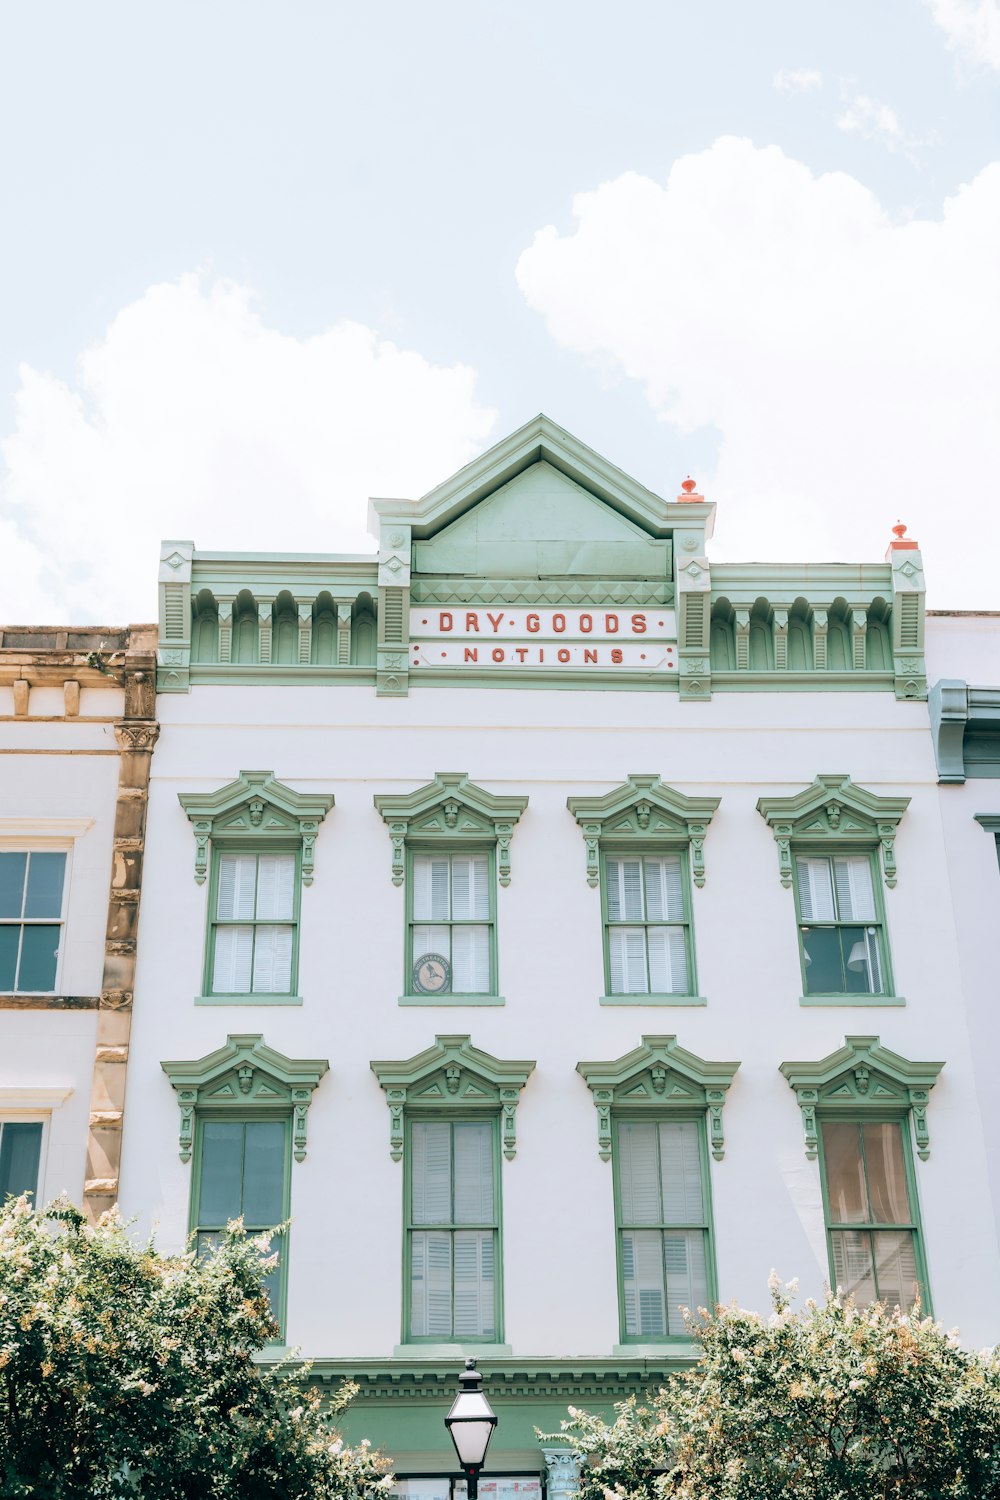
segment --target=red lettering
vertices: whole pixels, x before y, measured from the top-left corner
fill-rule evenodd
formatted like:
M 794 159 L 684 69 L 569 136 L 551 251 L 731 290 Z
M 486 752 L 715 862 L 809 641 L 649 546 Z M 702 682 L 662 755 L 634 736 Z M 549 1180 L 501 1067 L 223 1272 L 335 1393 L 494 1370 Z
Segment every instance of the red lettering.
M 605 614 L 605 627 L 606 633 L 611 634 L 619 633 L 619 617 L 615 614 Z
M 563 633 L 566 628 L 566 618 L 564 614 L 557 612 L 552 615 L 552 628 L 555 633 Z
M 539 664 L 544 663 L 544 649 L 539 647 Z
M 621 648 L 614 648 L 610 651 L 612 664 L 622 664 L 623 660 L 623 653 Z
M 529 633 L 537 633 L 540 628 L 540 618 L 538 614 L 533 613 L 529 613 L 526 618 L 526 627 Z
M 587 613 L 582 613 L 579 618 L 579 629 L 581 633 L 591 633 L 593 626 L 593 618 L 591 614 Z
M 453 627 L 453 617 L 451 612 L 441 611 L 439 617 L 440 621 L 439 628 L 442 633 L 446 633 L 451 631 Z
M 492 658 L 495 663 L 502 663 L 505 659 L 505 652 L 503 648 L 495 647 L 492 651 Z
M 467 612 L 465 618 L 465 627 L 466 631 L 472 631 L 479 632 L 479 628 L 478 614 L 475 612 Z
M 566 648 L 560 648 L 557 653 L 557 660 L 562 663 L 568 663 L 571 658 L 571 652 Z
M 646 633 L 646 618 L 644 613 L 636 613 L 631 616 L 631 624 L 633 634 L 640 635 Z
M 464 662 L 478 662 L 478 648 L 465 646 L 464 651 Z
M 519 647 L 521 648 L 515 648 L 515 653 L 523 664 L 527 655 L 528 648 Z
M 487 612 L 487 619 L 491 624 L 495 633 L 497 633 L 498 628 L 504 617 L 504 613 L 502 612 L 495 616 Z
M 598 660 L 598 652 L 594 649 L 589 649 L 585 648 L 583 652 L 583 657 L 584 663 L 591 663 L 596 664 Z

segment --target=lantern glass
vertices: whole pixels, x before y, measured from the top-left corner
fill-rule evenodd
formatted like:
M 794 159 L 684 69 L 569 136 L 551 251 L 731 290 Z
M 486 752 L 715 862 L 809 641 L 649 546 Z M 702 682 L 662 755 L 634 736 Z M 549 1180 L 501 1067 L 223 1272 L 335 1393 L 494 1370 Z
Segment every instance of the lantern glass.
M 461 1466 L 465 1469 L 478 1469 L 482 1467 L 497 1419 L 491 1406 L 479 1387 L 479 1376 L 471 1370 L 461 1378 L 469 1383 L 458 1394 L 445 1420 Z

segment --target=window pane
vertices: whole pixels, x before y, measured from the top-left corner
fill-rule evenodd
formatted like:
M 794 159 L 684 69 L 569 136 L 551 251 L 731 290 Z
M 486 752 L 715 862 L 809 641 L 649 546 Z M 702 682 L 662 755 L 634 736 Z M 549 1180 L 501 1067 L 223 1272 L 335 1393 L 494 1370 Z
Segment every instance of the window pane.
M 284 1121 L 250 1121 L 245 1124 L 242 1209 L 247 1226 L 267 1228 L 277 1226 L 284 1218 L 285 1127 Z
M 905 1310 L 913 1305 L 919 1290 L 914 1249 L 914 1237 L 912 1231 L 882 1231 L 874 1233 L 876 1274 L 878 1297 L 891 1308 L 898 1305 Z
M 219 864 L 217 915 L 220 921 L 248 921 L 254 918 L 257 859 L 256 855 L 221 854 Z
M 685 1224 L 699 1223 L 704 1220 L 699 1132 L 701 1128 L 698 1121 L 662 1121 L 659 1125 L 660 1166 L 664 1223 Z
M 241 1211 L 244 1126 L 242 1122 L 205 1121 L 201 1129 L 201 1176 L 198 1213 L 198 1224 L 204 1226 L 224 1226 L 228 1220 L 238 1218 Z
M 843 994 L 845 990 L 840 933 L 839 928 L 831 927 L 805 927 L 801 929 L 804 956 L 805 990 L 807 994 Z
M 863 1124 L 864 1150 L 872 1221 L 882 1223 L 906 1223 L 911 1221 L 901 1128 L 895 1122 Z
M 254 931 L 253 946 L 253 992 L 258 993 L 290 994 L 291 990 L 291 978 L 294 929 L 290 926 L 272 926 L 258 925 Z M 229 929 L 239 931 L 250 929 Z
M 686 1332 L 681 1307 L 692 1311 L 707 1305 L 708 1297 L 704 1231 L 691 1230 L 686 1232 L 668 1231 L 663 1234 L 663 1252 L 666 1271 L 668 1332 L 672 1335 L 682 1335 Z
M 18 990 L 29 992 L 49 992 L 55 989 L 56 970 L 61 927 L 53 925 L 28 925 L 23 928 L 20 963 L 17 984 Z
M 416 1224 L 446 1224 L 452 1222 L 451 1205 L 451 1125 L 445 1121 L 414 1121 L 411 1126 L 411 1206 L 412 1222 Z
M 622 1255 L 622 1274 L 627 1336 L 663 1337 L 667 1333 L 663 1273 L 662 1235 L 659 1230 L 639 1231 L 623 1230 L 621 1235 Z
M 608 931 L 611 966 L 612 994 L 650 993 L 646 959 L 646 928 L 610 927 Z
M 18 918 L 22 915 L 27 861 L 27 853 L 3 851 L 0 855 L 0 918 Z
M 843 962 L 844 984 L 845 993 L 879 993 L 881 988 L 880 973 L 878 961 L 878 936 L 875 930 L 862 927 L 842 927 L 838 930 Z
M 494 1216 L 493 1155 L 493 1122 L 456 1122 L 453 1127 L 454 1173 L 454 1222 L 473 1224 L 492 1223 Z
M 27 889 L 24 915 L 28 918 L 57 918 L 61 917 L 64 874 L 66 859 L 65 853 L 33 851 L 29 860 Z
M 830 862 L 827 858 L 813 858 L 798 856 L 796 860 L 797 881 L 800 915 L 804 921 L 834 921 L 836 916 Z
M 684 921 L 683 887 L 681 877 L 681 858 L 675 855 L 644 859 L 644 866 L 646 893 L 646 916 L 649 921 Z
M 413 859 L 413 916 L 416 921 L 447 921 L 451 916 L 449 890 L 450 864 L 447 856 L 416 855 Z
M 294 886 L 296 867 L 296 858 L 294 854 L 259 855 L 256 915 L 259 921 L 290 921 L 294 915 Z
M 433 954 L 442 957 L 451 964 L 451 928 L 443 926 L 415 925 L 412 930 L 412 968 L 416 968 L 423 957 Z M 407 980 L 407 984 L 412 984 L 412 971 Z M 453 976 L 451 985 L 452 989 L 457 988 Z
M 451 929 L 452 957 L 452 989 L 457 993 L 490 993 L 490 929 L 486 926 L 456 926 Z
M 649 970 L 649 990 L 655 994 L 688 994 L 690 990 L 685 932 L 684 928 L 663 926 L 646 928 L 647 935 Z
M 0 1125 L 0 1203 L 8 1194 L 19 1195 L 24 1191 L 37 1195 L 42 1127 L 41 1123 L 17 1122 L 8 1122 Z
M 0 925 L 0 993 L 12 993 L 15 988 L 19 946 L 22 927 L 18 924 Z
M 821 1124 L 824 1162 L 831 1223 L 867 1223 L 869 1218 L 861 1145 L 861 1130 L 858 1122 L 836 1122 L 826 1121 Z
M 495 1336 L 494 1257 L 494 1234 L 490 1231 L 459 1231 L 454 1234 L 454 1334 L 456 1338 L 470 1337 L 489 1338 Z
M 874 921 L 876 917 L 875 900 L 871 874 L 871 862 L 867 856 L 852 856 L 833 859 L 840 920 L 848 921 Z
M 481 854 L 473 856 L 453 856 L 451 861 L 452 871 L 452 917 L 457 920 L 481 920 L 489 918 L 488 865 L 488 856 Z
M 622 1221 L 627 1224 L 657 1224 L 661 1222 L 660 1175 L 657 1154 L 657 1126 L 654 1122 L 618 1121 L 618 1154 L 620 1205 Z
M 250 994 L 253 941 L 253 928 L 249 926 L 223 926 L 215 928 L 215 951 L 212 989 L 215 994 Z
M 831 1233 L 835 1282 L 838 1289 L 852 1296 L 860 1306 L 875 1301 L 876 1293 L 872 1255 L 872 1236 L 868 1231 L 852 1230 L 838 1230 Z
M 436 1337 L 450 1338 L 452 1334 L 451 1273 L 451 1254 L 452 1236 L 450 1232 L 417 1231 L 411 1234 L 410 1257 L 410 1287 L 411 1335 L 415 1337 Z

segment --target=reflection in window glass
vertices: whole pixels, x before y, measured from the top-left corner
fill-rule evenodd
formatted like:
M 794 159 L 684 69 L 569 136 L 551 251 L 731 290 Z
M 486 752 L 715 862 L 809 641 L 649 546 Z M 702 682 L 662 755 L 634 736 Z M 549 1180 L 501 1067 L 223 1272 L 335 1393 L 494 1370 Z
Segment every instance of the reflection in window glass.
M 34 851 L 0 851 L 0 993 L 50 993 L 54 991 L 62 932 L 62 911 L 66 861 L 65 852 Z
M 909 1308 L 920 1291 L 918 1264 L 918 1229 L 907 1180 L 903 1127 L 899 1122 L 866 1122 L 839 1120 L 822 1122 L 822 1152 L 829 1240 L 835 1283 L 860 1305 L 876 1300 Z

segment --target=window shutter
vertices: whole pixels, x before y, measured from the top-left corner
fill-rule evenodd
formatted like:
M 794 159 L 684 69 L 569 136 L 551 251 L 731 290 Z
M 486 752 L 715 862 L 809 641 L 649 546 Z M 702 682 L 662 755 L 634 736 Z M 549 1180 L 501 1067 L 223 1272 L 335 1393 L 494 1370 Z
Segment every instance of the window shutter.
M 693 1120 L 683 1121 L 663 1121 L 659 1123 L 660 1164 L 664 1223 L 687 1224 L 702 1222 L 704 1216 L 698 1122 Z
M 452 856 L 452 917 L 456 920 L 481 920 L 489 917 L 488 882 L 488 859 L 485 855 Z
M 452 1337 L 452 1282 L 451 1261 L 452 1237 L 449 1232 L 416 1231 L 411 1236 L 410 1258 L 411 1296 L 411 1331 L 413 1336 L 448 1338 Z
M 228 1220 L 238 1218 L 242 1211 L 242 1170 L 244 1142 L 244 1126 L 242 1122 L 206 1120 L 201 1126 L 201 1165 L 198 1224 L 203 1227 L 224 1227 Z
M 618 1121 L 619 1179 L 622 1221 L 628 1224 L 660 1223 L 660 1190 L 657 1157 L 656 1125 L 652 1122 Z
M 682 1335 L 685 1331 L 681 1308 L 692 1310 L 707 1304 L 707 1279 L 705 1257 L 705 1237 L 703 1231 L 693 1230 L 685 1232 L 665 1231 L 663 1250 L 667 1287 L 667 1310 L 668 1332 L 672 1335 Z
M 626 1333 L 632 1336 L 662 1337 L 667 1333 L 663 1279 L 663 1262 L 660 1230 L 638 1231 L 623 1230 L 622 1235 L 622 1272 L 625 1309 Z
M 797 856 L 796 861 L 797 877 L 801 920 L 806 921 L 836 921 L 836 912 L 829 859 L 824 857 L 816 858 Z
M 215 929 L 215 948 L 213 978 L 213 992 L 219 994 L 249 994 L 251 989 L 251 967 L 253 948 L 253 928 L 249 926 L 220 926 Z
M 834 866 L 838 902 L 841 920 L 875 921 L 875 901 L 871 875 L 871 865 L 868 856 L 835 857 Z
M 453 1219 L 455 1223 L 481 1224 L 491 1222 L 494 1214 L 493 1154 L 492 1146 L 493 1122 L 456 1122 L 453 1127 L 454 1153 L 454 1210 Z
M 296 861 L 294 854 L 259 855 L 257 902 L 256 913 L 258 920 L 273 921 L 290 921 L 294 914 L 294 881 Z
M 649 927 L 647 931 L 649 958 L 649 989 L 651 993 L 689 994 L 689 983 L 685 929 L 678 927 Z
M 490 983 L 490 949 L 489 928 L 485 926 L 455 926 L 451 928 L 452 950 L 452 990 L 459 994 L 489 993 Z
M 447 921 L 451 916 L 449 894 L 450 862 L 447 856 L 416 855 L 413 861 L 413 914 L 416 921 Z
M 270 926 L 258 925 L 256 929 L 253 966 L 253 992 L 258 993 L 290 994 L 294 929 L 290 926 Z
M 457 1231 L 454 1236 L 454 1334 L 456 1338 L 469 1337 L 487 1337 L 494 1334 L 494 1264 L 492 1231 Z
M 912 1306 L 918 1291 L 918 1279 L 912 1230 L 880 1231 L 874 1233 L 874 1256 L 878 1295 L 891 1308 L 897 1305 L 905 1310 Z
M 220 857 L 217 914 L 220 921 L 248 921 L 254 918 L 257 861 L 257 855 L 224 854 Z
M 411 1193 L 413 1222 L 417 1224 L 448 1224 L 451 1220 L 451 1127 L 448 1121 L 414 1121 L 411 1127 Z
M 242 1213 L 247 1227 L 274 1228 L 284 1219 L 284 1174 L 286 1125 L 280 1121 L 248 1121 L 245 1125 L 242 1195 Z
M 677 856 L 647 857 L 644 861 L 644 868 L 646 891 L 646 916 L 649 921 L 668 921 L 675 922 L 684 920 L 684 904 L 681 874 L 681 859 Z

